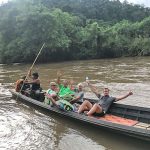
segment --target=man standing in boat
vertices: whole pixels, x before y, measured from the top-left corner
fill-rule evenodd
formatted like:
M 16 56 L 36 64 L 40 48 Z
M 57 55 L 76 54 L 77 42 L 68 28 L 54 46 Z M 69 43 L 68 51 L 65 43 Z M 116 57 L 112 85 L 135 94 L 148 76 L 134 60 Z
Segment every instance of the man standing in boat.
M 89 82 L 88 80 L 88 84 L 93 93 L 97 94 L 96 95 L 99 99 L 98 103 L 95 103 L 94 105 L 87 100 L 85 100 L 79 108 L 78 113 L 80 113 L 86 110 L 87 112 L 88 110 L 87 115 L 89 116 L 93 115 L 98 116 L 104 116 L 108 111 L 112 103 L 120 100 L 124 99 L 133 94 L 132 91 L 129 91 L 126 95 L 118 97 L 113 97 L 109 96 L 109 90 L 108 88 L 104 88 L 103 91 L 103 96 L 100 94 L 99 93 L 96 87 L 95 87 L 89 83 Z

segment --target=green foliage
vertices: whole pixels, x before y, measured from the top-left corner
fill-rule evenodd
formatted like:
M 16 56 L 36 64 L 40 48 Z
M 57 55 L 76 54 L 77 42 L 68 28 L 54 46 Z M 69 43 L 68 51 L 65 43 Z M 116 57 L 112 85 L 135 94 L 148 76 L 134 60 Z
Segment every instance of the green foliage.
M 149 46 L 150 48 L 150 16 L 150 9 L 139 5 L 135 5 L 124 2 L 123 4 L 118 0 L 67 0 L 14 0 L 0 6 L 0 62 L 4 63 L 23 62 L 32 62 L 36 56 L 43 43 L 47 43 L 39 59 L 40 62 L 61 61 L 65 60 L 80 59 L 103 58 L 111 58 L 115 57 L 126 56 L 149 55 L 150 53 Z

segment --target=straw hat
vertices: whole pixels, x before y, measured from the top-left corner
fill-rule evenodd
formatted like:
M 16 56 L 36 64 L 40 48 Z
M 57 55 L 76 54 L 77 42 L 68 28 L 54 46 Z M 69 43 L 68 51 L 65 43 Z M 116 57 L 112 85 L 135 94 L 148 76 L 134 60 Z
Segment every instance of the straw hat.
M 50 82 L 50 86 L 56 86 L 58 85 L 54 82 Z

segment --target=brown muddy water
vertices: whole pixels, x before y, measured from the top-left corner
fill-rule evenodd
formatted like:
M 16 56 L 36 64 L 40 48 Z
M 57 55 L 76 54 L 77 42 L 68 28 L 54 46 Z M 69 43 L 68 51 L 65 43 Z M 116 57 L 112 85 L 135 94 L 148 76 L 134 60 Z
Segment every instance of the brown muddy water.
M 30 64 L 26 65 L 22 64 L 2 65 L 1 63 L 0 68 L 0 138 L 0 150 L 150 150 L 150 143 L 146 142 L 107 131 L 105 131 L 92 127 L 64 118 L 27 106 L 16 100 L 11 98 L 11 95 L 9 91 L 10 86 L 21 76 L 26 74 L 27 70 L 30 68 Z M 42 64 L 34 66 L 34 71 L 40 72 L 39 73 L 43 89 L 48 89 L 50 81 L 55 81 L 56 79 L 57 70 L 62 70 L 64 73 L 62 79 L 73 79 L 75 83 L 84 82 L 87 75 L 90 81 L 101 90 L 104 87 L 109 87 L 111 91 L 111 95 L 115 96 L 125 94 L 130 90 L 134 92 L 133 96 L 129 97 L 121 102 L 134 105 L 140 105 L 150 107 L 150 57 L 144 57 L 142 58 L 131 58 L 109 59 L 100 60 L 78 61 L 66 62 L 60 63 Z M 85 87 L 88 96 L 93 97 L 95 96 L 91 93 L 90 94 L 89 88 Z

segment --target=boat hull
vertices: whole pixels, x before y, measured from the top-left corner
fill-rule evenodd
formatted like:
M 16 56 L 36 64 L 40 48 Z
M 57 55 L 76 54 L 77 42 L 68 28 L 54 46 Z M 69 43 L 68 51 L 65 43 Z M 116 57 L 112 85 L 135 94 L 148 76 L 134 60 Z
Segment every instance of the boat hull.
M 10 91 L 15 99 L 21 101 L 26 104 L 29 105 L 33 106 L 33 107 L 38 109 L 42 109 L 48 112 L 52 113 L 68 118 L 84 123 L 90 125 L 95 126 L 95 127 L 115 132 L 116 133 L 127 135 L 132 137 L 136 137 L 136 138 L 148 141 L 150 141 L 150 130 L 146 130 L 146 129 L 139 128 L 132 126 L 127 126 L 110 122 L 102 120 L 99 120 L 93 117 L 89 117 L 84 115 L 73 112 L 69 112 L 61 110 L 55 107 L 50 107 L 50 106 L 38 101 L 31 98 L 27 97 L 26 96 L 14 91 L 15 90 L 10 90 Z M 122 107 L 125 105 L 118 105 L 119 107 L 123 106 Z M 110 110 L 113 112 L 113 109 Z M 115 105 L 114 108 L 116 107 Z

